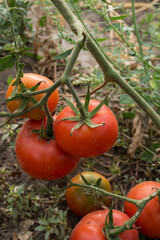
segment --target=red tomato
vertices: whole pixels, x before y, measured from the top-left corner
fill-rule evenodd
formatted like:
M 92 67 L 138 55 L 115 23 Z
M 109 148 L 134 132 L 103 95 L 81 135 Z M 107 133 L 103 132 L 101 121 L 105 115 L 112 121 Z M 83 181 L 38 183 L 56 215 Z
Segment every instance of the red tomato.
M 105 220 L 108 213 L 108 210 L 98 210 L 100 211 L 95 211 L 84 216 L 81 220 L 75 227 L 72 232 L 70 238 L 70 240 L 107 240 L 107 239 L 104 233 L 103 229 L 105 225 Z M 116 226 L 122 226 L 125 222 L 129 220 L 129 217 L 125 214 L 124 213 L 117 210 L 113 210 L 113 225 Z M 138 231 L 135 229 L 132 230 L 127 230 L 123 232 L 118 235 L 121 240 L 139 240 Z
M 139 230 L 142 234 L 150 238 L 160 238 L 160 203 L 158 197 L 157 197 L 149 201 L 145 207 L 142 211 L 138 219 L 135 224 L 136 224 L 136 226 L 140 227 Z M 148 196 L 153 193 L 157 189 L 155 188 L 160 188 L 160 184 L 159 182 L 151 181 L 146 181 L 141 183 L 140 183 L 133 187 L 129 192 L 127 196 L 129 198 L 140 200 Z M 126 201 L 124 206 L 125 212 L 129 217 L 132 217 L 135 213 L 137 211 L 137 207 L 133 204 Z
M 42 139 L 39 135 L 32 132 L 33 129 L 40 129 L 41 125 L 42 125 L 42 121 L 38 121 L 29 119 L 31 120 L 27 120 L 20 130 L 17 137 L 16 141 L 16 145 L 15 147 L 17 159 L 19 163 L 23 170 L 31 176 L 38 179 L 45 180 L 52 180 L 61 178 L 65 176 L 71 172 L 76 166 L 80 159 L 80 158 L 70 155 L 64 152 L 57 144 L 55 139 L 48 140 Z
M 41 82 L 40 86 L 36 89 L 36 91 L 44 89 L 49 87 L 54 84 L 53 83 L 51 80 L 43 76 L 32 73 L 25 73 L 23 77 L 21 80 L 27 89 L 28 89 L 34 86 L 40 82 Z M 45 118 L 45 114 L 42 109 L 38 108 L 35 108 L 24 115 L 21 117 L 29 118 L 37 120 L 40 120 Z M 48 106 L 51 113 L 54 111 L 57 105 L 59 97 L 59 93 L 57 89 L 50 95 L 50 96 L 48 100 Z M 21 102 L 22 101 L 17 99 L 9 102 L 7 102 L 7 106 L 10 112 L 14 112 L 20 106 Z M 13 80 L 9 86 L 6 94 L 6 98 L 8 98 L 14 90 L 15 86 L 12 86 L 12 85 L 15 80 L 14 78 Z M 43 94 L 34 95 L 34 98 L 38 101 L 42 100 L 40 99 L 44 96 L 44 92 Z M 32 102 L 29 102 L 26 108 L 27 109 L 34 105 L 33 104 Z
M 94 191 L 94 192 L 89 189 L 86 189 L 82 187 L 73 186 L 73 187 L 68 188 L 66 191 L 66 200 L 69 207 L 75 214 L 79 216 L 83 216 L 90 212 L 101 209 L 110 205 L 111 199 L 107 197 L 103 196 L 99 193 Z M 81 172 L 83 173 L 77 175 L 70 180 L 74 183 L 83 184 L 84 184 L 84 182 L 81 177 L 82 174 L 86 180 L 91 184 L 95 184 L 100 177 L 102 180 L 99 187 L 100 188 L 105 190 L 111 192 L 111 188 L 110 184 L 106 178 L 100 174 L 99 174 L 95 172 Z
M 94 128 L 91 128 L 84 124 L 78 129 L 73 131 L 72 135 L 70 134 L 72 129 L 77 123 L 69 120 L 61 121 L 60 120 L 67 117 L 72 117 L 76 115 L 69 106 L 62 110 L 56 119 L 54 126 L 54 131 L 56 140 L 58 145 L 66 152 L 70 154 L 75 155 L 82 157 L 94 157 L 102 154 L 110 149 L 116 141 L 118 133 L 118 126 L 117 121 L 114 115 L 110 109 L 105 105 L 103 105 L 96 115 L 90 120 L 96 124 L 100 124 L 105 123 L 105 125 Z M 91 100 L 89 106 L 89 112 L 93 110 L 100 102 L 96 100 Z

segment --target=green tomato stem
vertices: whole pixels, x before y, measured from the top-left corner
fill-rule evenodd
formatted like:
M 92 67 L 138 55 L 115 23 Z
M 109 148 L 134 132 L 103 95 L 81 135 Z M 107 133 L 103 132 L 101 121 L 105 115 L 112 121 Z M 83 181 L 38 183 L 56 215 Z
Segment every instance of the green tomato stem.
M 63 78 L 63 82 L 61 79 L 62 83 L 64 83 L 62 82 L 67 83 L 69 81 L 69 77 L 73 68 L 74 65 L 79 55 L 79 54 L 85 43 L 85 34 L 84 36 L 83 31 L 82 33 L 81 31 L 77 34 L 80 35 L 77 42 L 76 46 L 73 51 L 70 58 L 65 70 Z
M 47 118 L 47 122 L 46 129 L 44 131 L 47 136 L 48 137 L 52 137 L 54 135 L 53 132 L 53 121 L 54 121 L 52 116 L 50 112 L 46 101 L 43 105 Z
M 76 105 L 80 112 L 82 119 L 86 119 L 86 114 L 84 108 L 84 107 L 77 94 L 70 80 L 70 74 L 77 59 L 82 48 L 83 48 L 85 41 L 85 36 L 81 30 L 81 27 L 80 30 L 78 33 L 78 40 L 75 49 L 74 49 L 72 54 L 67 65 L 65 70 L 62 76 L 61 77 L 61 83 L 66 84 L 71 92 L 76 102 Z
M 80 112 L 82 119 L 86 119 L 86 115 L 83 104 L 80 100 L 77 94 L 76 95 L 76 91 L 75 91 L 73 86 L 69 80 L 67 83 L 66 83 L 72 94 L 76 102 L 76 105 Z
M 107 196 L 123 200 L 129 202 L 133 204 L 137 207 L 137 211 L 136 212 L 129 220 L 125 222 L 123 226 L 121 226 L 118 228 L 110 230 L 109 236 L 116 236 L 126 230 L 132 229 L 133 228 L 133 224 L 135 223 L 139 216 L 142 211 L 147 203 L 154 198 L 160 195 L 160 188 L 156 191 L 154 192 L 150 195 L 140 200 L 137 200 L 118 195 L 104 190 L 99 188 L 92 185 L 82 184 L 74 183 L 67 177 L 66 177 L 69 182 L 68 188 L 75 186 L 80 187 L 91 189 L 97 191 L 101 193 L 105 196 Z
M 12 14 L 9 14 L 10 20 L 12 24 L 11 25 L 11 32 L 12 36 L 15 46 L 16 50 L 17 48 L 17 43 L 16 39 L 15 34 L 13 23 L 11 15 Z M 10 13 L 10 9 L 8 5 L 7 0 L 4 0 L 5 7 L 7 8 L 9 12 Z
M 138 208 L 135 214 L 127 221 L 126 221 L 124 225 L 116 229 L 110 231 L 110 236 L 115 236 L 124 231 L 132 228 L 134 223 L 135 223 L 142 211 L 148 202 L 154 198 L 158 196 L 159 196 L 160 192 L 160 187 L 158 190 L 154 192 L 150 195 L 140 200 L 135 200 L 138 201 L 137 208 L 138 206 Z
M 67 176 L 67 180 L 68 180 L 70 184 L 69 184 L 68 188 L 74 186 L 87 188 L 92 189 L 96 191 L 100 192 L 105 196 L 107 196 L 119 199 L 130 202 L 131 203 L 132 203 L 138 207 L 140 201 L 138 200 L 128 198 L 124 196 L 120 196 L 120 195 L 109 192 L 99 188 L 92 185 L 81 184 L 75 183 L 73 183 Z
M 144 60 L 144 58 L 143 50 L 139 34 L 138 28 L 136 23 L 135 8 L 135 2 L 136 1 L 132 0 L 132 16 L 134 27 L 135 33 L 138 41 L 140 52 L 141 55 Z M 147 75 L 148 69 L 147 71 L 146 63 L 147 62 L 143 61 L 144 70 L 146 75 Z
M 83 27 L 83 31 L 80 32 L 84 32 L 86 36 L 86 45 L 89 50 L 100 66 L 101 67 L 105 77 L 105 81 L 110 82 L 114 82 L 116 83 L 133 98 L 138 105 L 146 112 L 155 123 L 160 129 L 160 117 L 138 93 L 130 86 L 108 62 L 106 58 L 100 49 L 95 43 L 81 23 L 76 17 L 71 10 L 63 0 L 51 0 L 63 16 L 68 23 L 70 27 L 73 32 L 78 32 L 78 28 L 82 29 Z M 76 31 L 74 30 L 77 29 Z

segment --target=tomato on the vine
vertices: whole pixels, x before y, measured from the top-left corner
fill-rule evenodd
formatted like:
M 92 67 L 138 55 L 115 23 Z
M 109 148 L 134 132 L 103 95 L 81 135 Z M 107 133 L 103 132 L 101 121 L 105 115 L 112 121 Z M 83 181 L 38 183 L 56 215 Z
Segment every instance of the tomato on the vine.
M 47 139 L 42 138 L 37 134 L 31 131 L 34 129 L 40 129 L 42 125 L 42 121 L 38 121 L 30 119 L 25 122 L 17 136 L 15 149 L 17 158 L 18 161 L 23 170 L 31 176 L 38 179 L 45 180 L 53 180 L 58 179 L 64 177 L 72 171 L 74 170 L 80 159 L 79 157 L 72 156 L 64 152 L 57 144 L 55 139 L 45 140 Z
M 109 150 L 112 147 L 116 140 L 118 135 L 118 124 L 116 119 L 114 115 L 110 109 L 104 104 L 99 111 L 90 119 L 95 124 L 104 124 L 103 126 L 99 126 L 94 128 L 89 127 L 88 125 L 84 124 L 78 129 L 75 129 L 71 136 L 71 130 L 78 123 L 70 120 L 62 120 L 63 118 L 76 116 L 72 109 L 68 106 L 59 113 L 56 119 L 54 126 L 54 132 L 57 143 L 63 150 L 69 154 L 78 156 L 83 157 L 94 157 L 102 154 Z M 90 100 L 89 107 L 89 112 L 96 108 L 100 102 L 96 100 Z
M 104 232 L 105 222 L 105 220 L 109 210 L 99 210 L 90 213 L 83 217 L 73 230 L 70 237 L 70 240 L 105 240 L 107 239 Z M 129 220 L 128 216 L 122 212 L 117 210 L 113 210 L 113 225 L 116 226 L 122 226 L 125 222 Z M 139 239 L 138 232 L 135 228 L 131 230 L 127 230 L 123 232 L 118 235 L 121 240 L 137 240 Z
M 160 202 L 158 197 L 154 198 L 148 202 L 142 211 L 135 224 L 136 224 L 137 227 L 140 227 L 139 230 L 142 234 L 150 238 L 160 238 Z M 160 188 L 160 183 L 155 181 L 146 181 L 136 185 L 131 189 L 127 195 L 128 198 L 139 200 L 144 198 L 156 191 L 156 189 Z M 135 213 L 137 211 L 137 207 L 133 204 L 126 201 L 124 204 L 124 209 L 126 214 L 130 217 L 132 217 Z
M 83 216 L 90 212 L 97 210 L 103 209 L 105 207 L 109 206 L 111 201 L 111 198 L 104 196 L 98 192 L 96 192 L 92 190 L 77 186 L 72 186 L 66 190 L 66 198 L 67 204 L 72 211 L 77 215 L 79 216 Z M 110 184 L 106 178 L 100 174 L 95 172 L 82 172 L 71 179 L 72 182 L 75 183 L 81 184 L 85 184 L 81 176 L 82 175 L 90 184 L 94 185 L 97 183 L 98 179 L 102 179 L 100 183 L 99 188 L 109 192 L 111 192 L 111 188 Z
M 27 89 L 31 88 L 39 83 L 41 83 L 40 84 L 36 90 L 37 91 L 45 89 L 53 85 L 53 82 L 49 79 L 41 75 L 36 74 L 32 73 L 25 73 L 21 79 L 21 80 Z M 35 108 L 23 115 L 22 117 L 29 118 L 37 120 L 40 120 L 45 118 L 45 114 L 43 110 L 38 107 L 36 108 Z M 48 107 L 51 113 L 54 111 L 58 103 L 59 97 L 59 93 L 57 88 L 50 96 L 47 103 L 48 105 Z M 7 106 L 10 112 L 13 112 L 18 109 L 21 104 L 21 100 L 20 99 L 17 99 L 7 102 Z M 16 79 L 13 79 L 8 88 L 6 95 L 6 99 L 8 99 L 12 93 L 15 88 L 13 85 Z M 35 95 L 34 94 L 34 98 L 38 103 L 44 95 L 44 93 L 41 94 Z M 29 101 L 25 109 L 27 109 L 31 107 L 34 103 L 30 101 Z M 20 91 L 20 86 L 19 89 Z

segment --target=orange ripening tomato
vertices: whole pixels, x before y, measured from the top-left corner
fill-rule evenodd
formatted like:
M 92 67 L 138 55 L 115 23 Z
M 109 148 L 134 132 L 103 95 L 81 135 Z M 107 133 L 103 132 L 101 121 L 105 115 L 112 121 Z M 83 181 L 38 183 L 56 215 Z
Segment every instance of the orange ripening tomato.
M 27 89 L 28 89 L 36 85 L 40 82 L 42 82 L 41 83 L 36 90 L 36 91 L 45 89 L 46 88 L 47 88 L 54 84 L 53 83 L 51 80 L 43 76 L 37 74 L 31 73 L 25 73 L 21 79 L 21 80 Z M 43 110 L 37 107 L 23 115 L 22 117 L 26 118 L 30 118 L 36 120 L 40 120 L 45 118 L 45 114 Z M 51 113 L 54 111 L 58 103 L 59 97 L 59 93 L 57 88 L 50 96 L 48 100 L 48 107 Z M 7 102 L 7 106 L 10 112 L 13 112 L 18 109 L 21 103 L 21 101 L 20 99 L 17 99 Z M 10 96 L 13 91 L 15 87 L 11 85 L 14 83 L 15 79 L 13 79 L 13 80 L 9 86 L 6 95 L 6 99 Z M 34 98 L 38 101 L 40 101 L 42 97 L 43 97 L 45 93 L 41 93 L 43 94 L 34 95 Z M 31 107 L 35 103 L 29 102 L 26 108 L 27 109 Z
M 69 240 L 107 240 L 107 239 L 104 233 L 105 221 L 106 218 L 109 211 L 110 210 L 99 210 L 90 213 L 83 217 L 80 221 L 75 227 L 72 232 Z M 117 210 L 113 210 L 113 224 L 115 227 L 124 225 L 124 223 L 130 219 L 126 214 L 122 212 Z M 121 240 L 138 240 L 139 238 L 138 232 L 135 228 L 131 230 L 127 230 L 123 232 L 118 235 Z
M 17 135 L 15 148 L 16 154 L 17 159 L 22 169 L 27 173 L 34 178 L 42 180 L 52 180 L 59 179 L 67 175 L 74 170 L 80 159 L 80 158 L 70 155 L 64 152 L 57 144 L 55 139 L 45 140 L 47 139 L 42 138 L 37 134 L 31 131 L 35 129 L 41 130 L 40 129 L 42 125 L 42 121 L 34 120 L 29 118 L 24 124 Z
M 143 210 L 135 223 L 137 227 L 140 227 L 139 230 L 144 236 L 155 239 L 156 238 L 160 239 L 160 202 L 158 197 L 155 197 L 147 203 Z M 160 188 L 160 183 L 155 181 L 146 181 L 136 185 L 131 189 L 127 195 L 128 198 L 139 200 L 144 198 L 156 191 L 156 189 Z M 124 210 L 126 214 L 130 217 L 131 217 L 136 213 L 137 209 L 137 207 L 133 204 L 126 201 L 124 204 Z
M 118 124 L 116 119 L 114 115 L 110 109 L 104 104 L 101 108 L 91 119 L 92 122 L 96 124 L 104 124 L 103 126 L 99 126 L 94 128 L 89 127 L 88 125 L 84 124 L 78 129 L 75 129 L 71 136 L 71 130 L 76 126 L 77 122 L 69 120 L 63 121 L 63 118 L 74 117 L 75 115 L 72 109 L 68 106 L 61 111 L 58 115 L 55 122 L 54 127 L 54 132 L 57 143 L 64 151 L 71 155 L 76 155 L 84 158 L 95 157 L 104 153 L 110 149 L 114 144 L 117 138 L 118 134 Z M 89 112 L 96 108 L 100 102 L 96 100 L 91 99 L 89 105 Z
M 77 215 L 82 217 L 90 212 L 97 210 L 103 209 L 103 207 L 106 207 L 110 205 L 111 199 L 111 198 L 102 195 L 98 192 L 96 192 L 92 190 L 77 186 L 69 187 L 66 191 L 66 198 L 67 204 L 72 211 L 73 212 Z M 74 183 L 81 184 L 85 184 L 81 176 L 82 175 L 90 184 L 95 185 L 98 179 L 102 179 L 100 183 L 99 188 L 109 192 L 111 192 L 111 188 L 110 184 L 106 178 L 100 174 L 95 172 L 81 172 L 83 173 L 77 175 L 70 180 Z

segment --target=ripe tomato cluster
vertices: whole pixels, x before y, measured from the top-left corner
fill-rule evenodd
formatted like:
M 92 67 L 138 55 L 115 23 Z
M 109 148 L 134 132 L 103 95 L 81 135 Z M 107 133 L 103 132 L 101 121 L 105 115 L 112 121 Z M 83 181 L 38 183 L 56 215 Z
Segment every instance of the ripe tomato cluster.
M 70 208 L 73 212 L 79 216 L 84 216 L 75 227 L 72 231 L 70 238 L 70 240 L 89 240 L 93 239 L 98 240 L 107 240 L 104 230 L 106 218 L 109 210 L 101 210 L 93 209 L 94 205 L 92 201 L 94 200 L 94 196 L 89 196 L 85 195 L 83 188 L 75 187 L 71 187 L 71 190 L 67 189 L 66 193 L 66 197 L 67 203 Z M 140 214 L 137 220 L 133 226 L 135 229 L 125 231 L 119 234 L 118 235 L 120 239 L 125 240 L 139 240 L 138 229 L 141 234 L 151 239 L 160 239 L 160 204 L 158 196 L 148 202 Z M 146 181 L 136 185 L 131 189 L 127 195 L 127 197 L 133 199 L 140 200 L 148 196 L 157 190 L 160 186 L 160 182 L 150 181 Z M 137 212 L 137 207 L 133 204 L 125 200 L 124 207 L 124 213 L 120 211 L 114 209 L 112 214 L 113 220 L 113 227 L 121 226 L 133 216 Z M 96 173 L 92 172 L 89 177 L 87 172 L 82 174 L 89 180 L 93 183 L 95 183 L 92 178 L 93 176 L 98 177 Z M 81 183 L 80 174 L 72 179 L 72 182 L 77 183 Z M 109 188 L 109 186 L 105 180 L 105 188 Z M 86 209 L 90 210 L 90 213 L 86 214 Z M 100 188 L 104 189 L 101 185 Z M 98 176 L 102 179 L 102 176 Z M 108 217 L 107 220 L 108 223 Z
M 109 108 L 104 104 L 97 113 L 92 117 L 91 121 L 96 124 L 101 124 L 102 126 L 91 128 L 87 125 L 83 124 L 79 129 L 75 129 L 71 137 L 71 130 L 77 123 L 70 120 L 63 120 L 63 118 L 75 116 L 75 114 L 69 106 L 67 107 L 59 113 L 53 125 L 55 139 L 44 139 L 39 135 L 32 131 L 35 130 L 40 130 L 44 124 L 44 120 L 46 116 L 43 107 L 37 107 L 26 113 L 21 117 L 29 118 L 20 130 L 16 140 L 16 155 L 19 163 L 23 170 L 33 177 L 38 179 L 47 180 L 52 180 L 64 177 L 72 171 L 78 163 L 81 157 L 91 157 L 99 155 L 109 150 L 116 141 L 118 133 L 118 126 L 116 118 Z M 31 92 L 35 86 L 37 86 L 34 90 L 36 91 L 45 89 L 52 86 L 53 82 L 47 78 L 33 73 L 25 73 L 20 82 L 24 84 L 22 89 L 20 84 L 18 87 L 18 93 L 23 92 L 24 88 Z M 49 111 L 52 113 L 55 109 L 58 103 L 59 95 L 57 88 L 50 96 L 47 103 Z M 26 95 L 22 95 L 22 98 L 14 98 L 7 102 L 8 109 L 12 112 L 16 112 L 21 105 Z M 43 97 L 45 93 L 37 94 L 28 99 L 28 101 L 25 110 L 30 108 L 34 103 L 34 101 L 39 102 Z M 11 98 L 15 90 L 15 78 L 9 86 L 6 96 L 6 99 Z M 88 112 L 90 112 L 101 102 L 94 100 L 90 100 L 88 108 Z
M 79 162 L 81 157 L 94 157 L 102 154 L 110 149 L 116 141 L 118 133 L 118 126 L 117 121 L 113 113 L 106 105 L 102 105 L 100 109 L 89 119 L 96 127 L 91 128 L 88 124 L 82 124 L 79 128 L 75 128 L 77 122 L 72 120 L 76 114 L 69 106 L 63 109 L 54 119 L 53 127 L 54 137 L 50 138 L 45 138 L 36 131 L 41 132 L 46 126 L 46 116 L 43 107 L 37 107 L 21 116 L 28 119 L 21 128 L 16 140 L 16 154 L 18 162 L 24 171 L 34 178 L 44 180 L 52 180 L 59 179 L 66 176 L 73 171 Z M 103 240 L 107 239 L 104 231 L 105 223 L 109 210 L 104 210 L 111 204 L 111 198 L 105 196 L 90 189 L 82 187 L 83 183 L 88 183 L 105 191 L 111 192 L 111 186 L 107 179 L 103 176 L 94 172 L 84 172 L 71 179 L 72 183 L 82 185 L 69 187 L 66 191 L 66 201 L 72 212 L 81 217 L 83 217 L 73 230 L 69 240 Z M 135 223 L 136 227 L 140 227 L 139 231 L 144 235 L 150 238 L 160 238 L 160 207 L 159 198 L 157 197 L 148 202 Z M 31 92 L 34 88 L 34 91 L 43 90 L 53 85 L 52 81 L 42 76 L 31 73 L 26 73 L 21 80 L 24 88 Z M 151 181 L 141 183 L 132 188 L 126 197 L 139 200 L 146 197 L 160 187 L 160 183 Z M 113 209 L 113 223 L 114 227 L 121 226 L 133 216 L 137 210 L 136 206 L 126 201 L 124 204 L 125 213 Z M 57 89 L 50 95 L 47 102 L 49 110 L 52 114 L 55 110 L 59 99 L 59 93 Z M 124 231 L 118 235 L 121 240 L 135 240 L 139 239 L 138 233 L 137 229 L 133 229 Z M 8 111 L 15 112 L 21 107 L 24 96 L 21 99 L 16 97 L 12 100 L 7 101 Z M 27 104 L 24 109 L 29 109 L 36 102 L 40 102 L 45 93 L 36 94 L 27 100 Z M 98 100 L 90 100 L 87 112 L 88 116 L 100 103 Z M 12 97 L 15 90 L 14 79 L 7 89 L 6 99 Z M 18 86 L 18 93 L 23 92 L 22 86 Z

